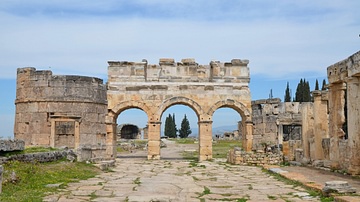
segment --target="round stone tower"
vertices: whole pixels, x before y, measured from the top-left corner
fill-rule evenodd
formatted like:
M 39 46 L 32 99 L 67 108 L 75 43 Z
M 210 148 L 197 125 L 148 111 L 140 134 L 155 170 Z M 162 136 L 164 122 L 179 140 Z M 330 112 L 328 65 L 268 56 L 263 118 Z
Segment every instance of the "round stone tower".
M 16 104 L 16 111 L 14 131 L 15 138 L 24 140 L 26 146 L 34 145 L 43 146 L 76 148 L 84 146 L 101 150 L 105 150 L 105 138 L 106 134 L 105 115 L 107 113 L 106 86 L 101 79 L 92 77 L 65 75 L 53 75 L 50 70 L 38 71 L 30 66 L 26 68 L 19 68 L 17 71 L 17 84 L 15 106 Z

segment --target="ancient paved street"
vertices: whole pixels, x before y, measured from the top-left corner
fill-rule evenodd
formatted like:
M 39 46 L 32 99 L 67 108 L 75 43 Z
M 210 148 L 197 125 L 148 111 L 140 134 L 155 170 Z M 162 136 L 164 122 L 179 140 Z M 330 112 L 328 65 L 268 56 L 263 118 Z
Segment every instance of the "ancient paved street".
M 176 151 L 181 150 L 182 146 L 170 144 L 166 150 L 173 151 L 168 153 L 174 154 L 176 158 L 170 158 L 163 160 L 148 161 L 143 157 L 135 157 L 140 153 L 134 154 L 125 158 L 118 158 L 115 168 L 110 172 L 103 173 L 96 177 L 77 183 L 72 183 L 64 190 L 60 194 L 46 197 L 44 201 L 57 201 L 61 202 L 76 201 L 204 201 L 229 200 L 237 201 L 240 199 L 249 199 L 246 201 L 318 201 L 319 199 L 313 198 L 308 195 L 305 190 L 299 187 L 293 187 L 277 180 L 262 171 L 260 167 L 240 166 L 230 165 L 221 160 L 208 161 L 197 163 L 186 160 L 177 160 Z

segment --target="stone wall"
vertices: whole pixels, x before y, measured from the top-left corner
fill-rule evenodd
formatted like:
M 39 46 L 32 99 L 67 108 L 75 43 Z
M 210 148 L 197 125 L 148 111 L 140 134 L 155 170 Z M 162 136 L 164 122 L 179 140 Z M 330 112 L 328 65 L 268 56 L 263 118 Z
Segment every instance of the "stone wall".
M 252 117 L 254 126 L 253 135 L 253 150 L 265 150 L 264 145 L 279 145 L 283 144 L 283 141 L 296 140 L 301 140 L 301 127 L 302 123 L 301 118 L 301 104 L 297 102 L 282 102 L 278 97 L 273 99 L 269 99 L 259 100 L 252 101 Z
M 9 157 L 1 157 L 0 160 L 0 164 L 3 164 L 7 162 L 8 161 L 12 161 L 31 162 L 37 162 L 41 163 L 50 162 L 62 159 L 68 156 L 69 155 L 75 156 L 75 155 L 72 150 L 62 150 L 62 151 L 42 152 L 36 153 L 22 154 L 12 155 Z
M 243 165 L 256 165 L 260 166 L 265 165 L 278 165 L 282 163 L 283 161 L 283 155 L 281 154 L 269 152 L 270 153 L 262 153 L 246 152 L 237 147 L 236 148 L 229 150 L 229 152 L 227 158 L 227 162 L 232 164 Z
M 360 51 L 345 59 L 332 65 L 327 68 L 327 72 L 329 83 L 329 90 L 328 94 L 329 106 L 329 136 L 330 140 L 329 159 L 332 163 L 331 165 L 333 169 L 341 169 L 353 174 L 360 174 L 360 137 L 359 133 L 360 129 L 360 68 Z
M 25 142 L 23 140 L 19 140 L 15 139 L 16 140 L 0 140 L 0 152 L 18 151 L 20 151 L 24 150 L 25 146 Z
M 105 117 L 107 112 L 106 87 L 101 79 L 92 77 L 63 75 L 53 75 L 51 71 L 47 70 L 43 71 L 38 71 L 34 68 L 19 68 L 17 72 L 16 109 L 14 133 L 15 138 L 24 140 L 26 146 L 34 145 L 43 146 L 77 148 L 81 145 L 105 145 L 106 132 Z

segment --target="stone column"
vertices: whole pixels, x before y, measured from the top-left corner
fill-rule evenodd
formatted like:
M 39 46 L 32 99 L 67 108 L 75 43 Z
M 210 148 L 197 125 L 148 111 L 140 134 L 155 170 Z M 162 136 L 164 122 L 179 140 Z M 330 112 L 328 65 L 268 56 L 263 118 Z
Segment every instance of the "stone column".
M 315 160 L 323 160 L 324 158 L 324 151 L 322 145 L 322 141 L 323 139 L 328 137 L 328 119 L 327 104 L 327 100 L 323 100 L 322 97 L 322 92 L 318 90 L 317 90 L 312 92 L 312 93 L 314 100 L 314 114 L 313 112 L 314 118 L 314 135 L 315 152 L 314 157 L 315 155 Z
M 252 151 L 253 137 L 253 123 L 250 121 L 245 121 L 244 125 L 244 129 L 242 129 L 246 132 L 244 132 L 245 136 L 244 134 L 242 141 L 243 139 L 242 145 L 244 150 L 248 152 Z
M 350 149 L 350 165 L 348 170 L 351 174 L 356 175 L 360 174 L 360 103 L 360 86 L 359 88 L 360 82 L 360 77 L 350 77 L 347 82 L 347 114 L 348 136 L 348 146 Z
M 55 146 L 55 131 L 56 133 L 55 129 L 56 121 L 53 119 L 51 119 L 51 126 L 50 141 L 50 147 L 54 148 Z
M 160 158 L 160 142 L 161 122 L 149 122 L 148 127 L 148 160 L 159 160 Z
M 106 118 L 106 158 L 112 159 L 116 158 L 116 126 L 117 126 L 116 122 L 116 118 L 113 118 L 115 117 L 111 115 L 107 115 Z
M 79 148 L 80 144 L 80 123 L 77 121 L 75 121 L 74 136 L 75 143 L 74 148 L 77 149 Z
M 212 121 L 200 121 L 198 122 L 199 134 L 199 161 L 209 160 L 212 159 Z
M 307 102 L 301 103 L 302 126 L 302 141 L 303 153 L 304 157 L 306 160 L 310 160 L 311 154 L 310 156 L 310 151 L 314 145 L 311 146 L 310 144 L 314 134 L 313 125 L 313 103 Z
M 329 125 L 330 147 L 330 152 L 329 156 L 331 161 L 331 167 L 335 169 L 340 169 L 339 148 L 339 139 L 343 138 L 345 134 L 342 128 L 345 121 L 344 110 L 345 101 L 344 97 L 346 88 L 346 83 L 331 83 L 329 86 Z

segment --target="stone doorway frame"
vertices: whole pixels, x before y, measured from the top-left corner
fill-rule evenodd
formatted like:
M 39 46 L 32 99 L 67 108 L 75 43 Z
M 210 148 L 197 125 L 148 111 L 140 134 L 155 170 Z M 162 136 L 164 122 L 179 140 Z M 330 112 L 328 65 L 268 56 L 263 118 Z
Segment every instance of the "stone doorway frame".
M 79 148 L 80 142 L 80 129 L 81 117 L 79 116 L 69 115 L 71 116 L 61 115 L 50 115 L 51 128 L 50 139 L 50 147 L 51 147 L 55 148 L 56 128 L 56 122 L 74 122 L 74 149 L 75 149 Z

